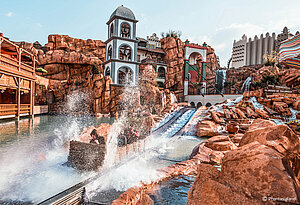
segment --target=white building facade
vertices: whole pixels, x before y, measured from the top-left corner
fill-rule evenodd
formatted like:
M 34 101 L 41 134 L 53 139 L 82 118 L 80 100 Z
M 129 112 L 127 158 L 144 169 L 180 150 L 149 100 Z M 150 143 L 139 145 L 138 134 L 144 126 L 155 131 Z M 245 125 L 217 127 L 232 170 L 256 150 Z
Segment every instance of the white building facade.
M 281 42 L 293 36 L 286 27 L 285 27 L 281 33 L 277 35 L 277 38 L 275 33 L 270 34 L 266 32 L 266 35 L 261 34 L 259 39 L 257 35 L 252 40 L 251 38 L 247 39 L 247 36 L 243 35 L 241 40 L 237 41 L 234 41 L 233 45 L 232 54 L 232 67 L 237 68 L 245 66 L 252 66 L 262 64 L 264 63 L 264 56 L 267 54 L 272 54 L 275 50 L 277 53 Z
M 136 38 L 136 25 L 137 21 L 132 11 L 126 7 L 120 6 L 113 12 L 108 22 L 107 21 L 108 29 L 108 40 L 104 43 L 106 43 L 106 60 L 104 63 L 104 76 L 110 75 L 112 79 L 112 83 L 118 85 L 123 85 L 128 84 L 138 86 L 139 63 L 137 61 L 137 44 L 138 42 Z

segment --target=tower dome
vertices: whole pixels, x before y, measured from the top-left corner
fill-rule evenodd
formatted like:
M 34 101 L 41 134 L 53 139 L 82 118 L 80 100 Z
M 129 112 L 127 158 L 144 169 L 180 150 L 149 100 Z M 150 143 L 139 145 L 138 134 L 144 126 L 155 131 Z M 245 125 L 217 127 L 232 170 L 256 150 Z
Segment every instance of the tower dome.
M 135 17 L 134 13 L 128 8 L 123 6 L 124 5 L 120 6 L 114 11 L 110 17 L 111 20 L 114 16 L 119 17 L 120 17 L 132 20 L 136 20 Z

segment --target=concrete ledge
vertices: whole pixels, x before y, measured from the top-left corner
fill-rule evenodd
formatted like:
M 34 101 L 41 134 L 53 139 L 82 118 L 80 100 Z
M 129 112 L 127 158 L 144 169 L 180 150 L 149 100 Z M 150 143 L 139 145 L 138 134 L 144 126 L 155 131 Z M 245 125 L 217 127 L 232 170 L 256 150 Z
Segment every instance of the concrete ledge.
M 204 97 L 201 95 L 189 95 L 185 96 L 185 101 L 187 101 L 189 103 L 195 102 L 194 103 L 196 106 L 199 103 L 201 103 L 201 106 L 205 105 L 209 103 L 212 105 L 216 105 L 214 104 L 222 102 L 228 99 L 234 100 L 235 99 L 243 96 L 240 94 L 231 94 L 227 95 L 225 93 L 223 98 L 221 95 L 204 95 Z
M 45 114 L 49 112 L 49 110 L 48 105 L 37 105 L 39 106 L 34 106 L 34 115 L 41 114 Z

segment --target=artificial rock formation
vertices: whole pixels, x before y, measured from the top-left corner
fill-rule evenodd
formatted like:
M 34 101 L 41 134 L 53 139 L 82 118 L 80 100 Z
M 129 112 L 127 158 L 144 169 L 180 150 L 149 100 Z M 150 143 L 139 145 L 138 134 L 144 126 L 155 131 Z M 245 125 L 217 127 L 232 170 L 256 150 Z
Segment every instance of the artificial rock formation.
M 66 35 L 49 35 L 47 44 L 44 47 L 37 43 L 33 44 L 22 42 L 20 43 L 24 49 L 28 50 L 35 54 L 38 61 L 38 66 L 45 69 L 47 73 L 36 73 L 41 76 L 37 82 L 36 91 L 37 95 L 35 99 L 36 104 L 50 104 L 50 112 L 61 113 L 75 113 L 80 114 L 95 113 L 110 114 L 116 117 L 121 110 L 120 106 L 122 99 L 122 94 L 125 88 L 121 86 L 111 86 L 111 79 L 107 76 L 103 77 L 103 69 L 102 64 L 105 59 L 105 45 L 102 41 L 89 39 L 85 40 L 73 38 Z M 140 82 L 141 106 L 148 104 L 150 113 L 161 114 L 164 108 L 170 104 L 170 94 L 169 90 L 161 91 L 157 88 L 156 79 L 156 73 L 150 65 L 141 65 Z M 165 92 L 167 101 L 162 103 L 162 92 Z M 76 108 L 72 105 L 78 105 Z M 47 83 L 41 82 L 46 80 Z
M 264 109 L 255 109 L 251 102 L 246 101 L 250 98 L 254 96 L 261 98 L 267 95 L 252 91 L 247 93 L 245 99 L 233 107 L 223 106 L 224 113 L 213 111 L 210 113 L 211 117 L 216 123 L 227 124 L 226 131 L 230 134 L 212 137 L 198 145 L 193 151 L 192 158 L 199 156 L 202 158 L 201 163 L 198 167 L 198 174 L 192 186 L 189 191 L 187 204 L 261 204 L 265 203 L 270 204 L 298 204 L 300 199 L 300 139 L 292 124 L 288 124 L 277 125 L 272 121 L 263 119 L 276 114 L 278 118 L 278 113 L 265 106 Z M 290 106 L 294 105 L 298 95 L 292 94 L 271 96 L 268 101 L 271 108 L 275 102 L 283 102 Z M 221 171 L 211 165 L 217 164 L 221 166 Z M 238 118 L 234 117 L 233 112 L 235 112 Z M 282 112 L 280 114 L 284 115 L 286 113 Z M 207 165 L 203 163 L 212 164 Z

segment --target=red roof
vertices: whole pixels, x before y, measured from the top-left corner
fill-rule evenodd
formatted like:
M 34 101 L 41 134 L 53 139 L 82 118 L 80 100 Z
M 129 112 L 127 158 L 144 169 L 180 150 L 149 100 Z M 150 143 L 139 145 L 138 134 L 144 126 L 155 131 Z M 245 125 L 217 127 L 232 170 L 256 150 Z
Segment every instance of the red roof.
M 184 45 L 184 47 L 187 47 L 201 49 L 207 49 L 207 47 L 201 46 L 197 44 L 192 43 L 190 44 Z
M 151 48 L 142 47 L 138 47 L 138 49 L 147 51 L 152 52 L 161 53 L 162 54 L 166 54 L 162 48 L 150 49 Z

